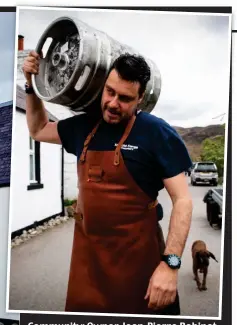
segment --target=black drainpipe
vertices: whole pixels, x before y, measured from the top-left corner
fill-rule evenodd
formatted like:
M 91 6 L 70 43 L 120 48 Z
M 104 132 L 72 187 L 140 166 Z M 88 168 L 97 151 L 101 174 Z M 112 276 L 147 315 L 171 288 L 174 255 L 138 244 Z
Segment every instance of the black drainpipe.
M 62 207 L 61 216 L 64 216 L 65 215 L 64 198 L 64 150 L 62 145 L 61 150 L 61 201 Z

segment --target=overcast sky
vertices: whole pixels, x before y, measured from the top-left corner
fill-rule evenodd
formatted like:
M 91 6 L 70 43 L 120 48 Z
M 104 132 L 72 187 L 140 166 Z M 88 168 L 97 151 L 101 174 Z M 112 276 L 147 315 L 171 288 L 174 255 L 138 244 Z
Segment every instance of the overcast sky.
M 14 59 L 15 37 L 15 20 L 16 14 L 11 12 L 0 12 L 0 60 L 1 64 L 0 79 L 0 104 L 7 101 L 11 101 L 13 98 L 13 86 L 14 64 Z
M 229 26 L 230 20 L 229 16 L 219 16 L 207 15 L 167 13 L 136 11 L 86 10 L 74 11 L 58 10 L 32 9 L 19 9 L 19 27 L 18 34 L 25 35 L 25 49 L 34 49 L 42 33 L 53 20 L 59 17 L 68 15 L 80 19 L 91 26 L 104 32 L 122 43 L 129 45 L 145 56 L 155 61 L 161 73 L 162 83 L 161 94 L 157 104 L 152 113 L 167 120 L 170 124 L 184 127 L 223 123 L 220 119 L 213 118 L 228 111 L 229 83 L 230 31 Z

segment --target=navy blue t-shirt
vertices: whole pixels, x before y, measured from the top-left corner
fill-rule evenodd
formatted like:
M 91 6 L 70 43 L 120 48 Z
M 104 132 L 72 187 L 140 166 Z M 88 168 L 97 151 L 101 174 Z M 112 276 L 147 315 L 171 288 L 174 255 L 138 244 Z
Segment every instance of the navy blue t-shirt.
M 152 200 L 156 200 L 159 190 L 164 189 L 163 179 L 172 177 L 188 170 L 192 163 L 186 147 L 183 141 L 174 128 L 162 119 L 145 112 L 140 112 L 137 116 L 133 127 L 130 133 L 121 149 L 121 151 L 126 167 L 137 184 Z M 67 152 L 76 155 L 79 160 L 83 147 L 84 141 L 95 125 L 95 122 L 85 114 L 74 116 L 58 122 L 58 132 L 63 146 Z M 115 150 L 116 146 L 119 142 L 124 132 L 125 128 L 124 124 L 108 124 L 103 120 L 96 132 L 89 145 L 88 150 L 103 151 Z

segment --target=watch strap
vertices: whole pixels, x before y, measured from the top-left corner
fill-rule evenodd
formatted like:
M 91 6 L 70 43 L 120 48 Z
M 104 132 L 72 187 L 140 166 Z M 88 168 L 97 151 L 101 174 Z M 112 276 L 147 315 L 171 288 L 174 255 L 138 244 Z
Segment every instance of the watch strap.
M 31 85 L 30 87 L 26 81 L 25 86 L 25 92 L 28 94 L 34 94 L 35 92 L 34 93 L 34 89 Z

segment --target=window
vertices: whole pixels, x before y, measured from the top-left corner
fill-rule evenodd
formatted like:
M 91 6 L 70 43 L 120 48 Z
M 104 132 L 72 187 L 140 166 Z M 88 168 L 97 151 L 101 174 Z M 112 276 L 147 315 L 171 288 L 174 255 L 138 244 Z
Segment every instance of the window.
M 35 163 L 35 142 L 30 136 L 29 140 L 30 144 L 29 148 L 30 146 L 30 156 L 29 154 L 30 160 L 30 183 L 35 183 L 36 181 L 36 175 L 35 170 L 36 172 Z
M 213 163 L 198 163 L 196 167 L 196 172 L 200 172 L 204 171 L 209 172 L 207 171 L 217 172 L 217 168 L 215 164 Z
M 37 189 L 43 188 L 43 184 L 41 184 L 40 165 L 40 143 L 34 140 L 30 137 L 29 138 L 29 177 L 30 185 L 28 186 L 28 190 Z

